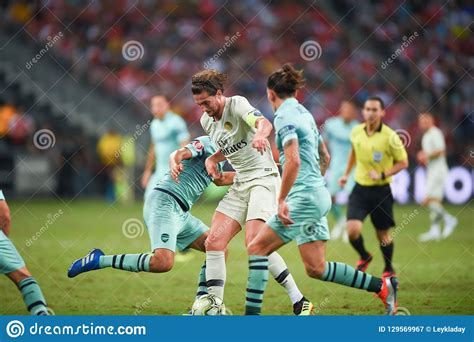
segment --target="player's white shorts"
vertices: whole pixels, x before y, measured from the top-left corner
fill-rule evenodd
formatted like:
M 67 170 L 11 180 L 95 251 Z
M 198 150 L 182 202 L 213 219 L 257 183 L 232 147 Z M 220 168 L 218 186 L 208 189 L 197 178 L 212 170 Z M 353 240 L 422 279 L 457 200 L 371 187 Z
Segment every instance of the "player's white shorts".
M 448 175 L 448 169 L 444 168 L 438 168 L 434 169 L 429 169 L 427 173 L 427 178 L 426 197 L 429 198 L 442 199 L 444 194 L 445 181 Z
M 277 212 L 277 197 L 279 193 L 281 184 L 281 180 L 278 174 L 266 176 L 245 182 L 235 182 L 230 188 L 224 197 L 220 202 L 216 210 L 221 213 L 240 223 L 243 227 L 247 221 L 258 219 L 266 221 Z

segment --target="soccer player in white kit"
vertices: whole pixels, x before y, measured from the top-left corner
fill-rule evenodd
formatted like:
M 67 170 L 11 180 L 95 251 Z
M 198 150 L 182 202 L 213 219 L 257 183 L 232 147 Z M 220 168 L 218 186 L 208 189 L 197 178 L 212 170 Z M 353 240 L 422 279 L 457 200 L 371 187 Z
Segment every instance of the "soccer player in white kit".
M 217 164 L 227 159 L 236 172 L 234 183 L 225 196 L 220 202 L 213 217 L 210 231 L 206 243 L 206 281 L 209 293 L 223 299 L 226 276 L 225 251 L 230 240 L 245 226 L 246 243 L 252 239 L 270 217 L 277 213 L 277 196 L 281 182 L 277 167 L 273 158 L 270 145 L 267 139 L 272 130 L 272 124 L 242 96 L 224 97 L 223 92 L 227 76 L 219 71 L 211 70 L 204 70 L 192 76 L 192 90 L 194 101 L 202 109 L 201 125 L 219 150 L 206 160 L 206 169 L 215 180 L 221 177 Z M 268 269 L 273 276 L 287 291 L 293 304 L 293 312 L 298 315 L 309 315 L 313 306 L 301 293 L 281 256 L 273 252 L 269 257 Z M 256 300 L 247 296 L 246 301 Z
M 422 150 L 418 151 L 417 158 L 419 163 L 427 168 L 427 177 L 426 196 L 422 204 L 429 208 L 431 224 L 429 231 L 424 233 L 419 236 L 419 240 L 422 242 L 447 238 L 454 230 L 458 222 L 457 218 L 449 214 L 444 208 L 442 204 L 445 183 L 448 173 L 448 168 L 445 153 L 445 140 L 442 132 L 435 124 L 434 118 L 432 113 L 427 112 L 419 114 L 419 126 L 423 133 L 422 142 Z M 444 219 L 444 229 L 441 233 L 441 223 Z

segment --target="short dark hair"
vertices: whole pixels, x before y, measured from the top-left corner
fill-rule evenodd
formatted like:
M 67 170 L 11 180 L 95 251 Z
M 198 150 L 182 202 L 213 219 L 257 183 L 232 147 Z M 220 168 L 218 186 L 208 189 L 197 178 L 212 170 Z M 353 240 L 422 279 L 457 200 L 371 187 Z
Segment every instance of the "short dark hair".
M 380 103 L 382 111 L 383 110 L 385 109 L 385 105 L 383 100 L 378 96 L 371 96 L 367 98 L 364 103 L 365 105 L 365 102 L 370 101 L 378 101 Z
M 281 68 L 274 72 L 270 75 L 267 81 L 267 88 L 273 90 L 279 98 L 284 98 L 294 96 L 297 90 L 303 87 L 305 83 L 303 76 L 303 70 L 296 70 L 290 63 L 286 63 Z
M 152 96 L 151 96 L 150 100 L 154 100 L 152 99 L 157 98 L 161 97 L 167 102 L 169 102 L 170 101 L 167 95 L 159 93 L 160 94 L 156 94 Z
M 347 103 L 351 105 L 356 108 L 359 108 L 359 106 L 355 100 L 351 99 L 346 99 L 341 102 L 343 103 Z
M 191 89 L 193 94 L 200 94 L 207 91 L 210 95 L 215 95 L 218 90 L 224 91 L 224 85 L 227 81 L 227 75 L 219 71 L 215 70 L 202 70 L 192 76 L 191 81 Z

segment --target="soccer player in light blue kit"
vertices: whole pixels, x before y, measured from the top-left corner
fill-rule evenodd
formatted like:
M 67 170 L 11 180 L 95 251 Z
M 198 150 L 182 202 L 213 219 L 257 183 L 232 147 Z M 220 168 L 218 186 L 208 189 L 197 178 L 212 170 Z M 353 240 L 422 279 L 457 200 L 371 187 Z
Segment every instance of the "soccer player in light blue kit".
M 148 156 L 141 182 L 143 188 L 145 188 L 145 197 L 150 193 L 157 183 L 169 170 L 169 158 L 170 154 L 181 147 L 185 146 L 189 142 L 190 136 L 184 120 L 178 115 L 170 111 L 170 106 L 167 98 L 163 95 L 156 95 L 151 98 L 151 111 L 154 117 L 150 126 L 151 141 L 149 149 Z
M 342 189 L 338 182 L 344 172 L 344 168 L 340 166 L 345 164 L 352 147 L 350 138 L 353 127 L 359 123 L 356 119 L 358 111 L 356 103 L 350 100 L 342 101 L 340 109 L 340 113 L 337 117 L 330 118 L 324 123 L 323 136 L 331 155 L 331 161 L 328 172 L 327 186 L 332 198 L 331 212 L 336 222 L 331 232 L 331 239 L 338 239 L 342 234 L 344 241 L 348 242 L 346 227 L 346 219 L 341 205 L 337 203 L 337 194 L 343 191 L 350 193 L 355 183 L 352 174 L 349 180 Z
M 22 295 L 28 310 L 32 315 L 48 315 L 52 312 L 48 310 L 46 301 L 38 284 L 27 268 L 22 258 L 11 241 L 8 237 L 11 223 L 10 216 L 10 211 L 2 191 L 0 189 L 0 274 L 4 274 L 15 283 Z
M 172 153 L 168 160 L 172 170 L 166 173 L 154 186 L 150 193 L 146 195 L 143 212 L 151 243 L 152 253 L 109 255 L 105 255 L 101 249 L 94 249 L 82 258 L 76 260 L 68 270 L 68 275 L 71 279 L 81 273 L 110 267 L 128 271 L 137 272 L 141 271 L 159 273 L 170 271 L 173 267 L 176 249 L 181 250 L 192 248 L 205 252 L 204 242 L 207 236 L 208 227 L 200 220 L 189 213 L 192 206 L 202 194 L 204 190 L 213 180 L 207 173 L 204 165 L 205 159 L 216 151 L 215 146 L 206 135 L 195 139 L 184 147 Z M 214 181 L 217 185 L 225 185 L 232 184 L 234 172 L 224 172 L 222 178 Z M 205 283 L 205 268 L 202 269 L 200 283 Z M 179 179 L 173 179 L 179 172 Z
M 170 271 L 173 267 L 176 249 L 183 250 L 190 248 L 205 252 L 205 247 L 204 243 L 208 235 L 208 227 L 200 220 L 189 213 L 192 206 L 203 193 L 204 189 L 213 181 L 217 185 L 229 185 L 233 183 L 235 172 L 222 172 L 222 162 L 218 168 L 221 178 L 212 180 L 205 168 L 205 160 L 218 150 L 208 136 L 202 136 L 195 139 L 184 147 L 172 153 L 170 157 L 170 172 L 166 173 L 145 199 L 143 216 L 149 233 L 153 253 L 106 255 L 99 249 L 94 249 L 85 256 L 73 262 L 68 271 L 68 276 L 72 278 L 84 272 L 111 267 L 117 269 L 135 272 L 148 272 L 161 273 Z M 197 297 L 209 293 L 206 284 L 206 264 L 200 270 Z M 290 273 L 283 262 L 284 269 L 282 273 L 277 270 L 271 272 L 273 276 L 288 293 L 296 290 L 279 281 L 283 272 L 286 278 Z
M 308 276 L 324 281 L 338 283 L 343 285 L 376 293 L 385 305 L 387 314 L 395 314 L 397 310 L 397 303 L 396 299 L 397 283 L 395 278 L 381 279 L 355 269 L 349 265 L 342 263 L 325 261 L 325 243 L 330 239 L 326 216 L 331 206 L 331 197 L 325 186 L 325 182 L 319 166 L 323 142 L 313 117 L 295 98 L 296 91 L 304 85 L 302 71 L 297 71 L 289 64 L 285 64 L 282 69 L 275 71 L 267 80 L 267 96 L 275 114 L 274 124 L 276 133 L 276 144 L 280 153 L 280 162 L 283 166 L 282 183 L 278 201 L 278 214 L 272 217 L 247 246 L 249 256 L 249 260 L 259 260 L 250 264 L 247 288 L 247 293 L 259 294 L 259 303 L 245 309 L 247 314 L 260 314 L 265 289 L 268 277 L 268 255 L 292 240 L 296 241 Z

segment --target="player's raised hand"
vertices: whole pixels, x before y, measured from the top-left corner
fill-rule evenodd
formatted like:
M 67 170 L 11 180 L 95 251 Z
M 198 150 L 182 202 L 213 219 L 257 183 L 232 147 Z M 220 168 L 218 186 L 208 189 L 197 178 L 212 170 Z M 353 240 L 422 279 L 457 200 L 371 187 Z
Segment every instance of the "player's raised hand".
M 170 171 L 171 171 L 171 175 L 174 180 L 178 183 L 179 183 L 179 176 L 184 169 L 184 165 L 182 163 L 178 163 L 173 165 Z
M 263 155 L 263 154 L 266 150 L 267 146 L 267 141 L 266 137 L 262 136 L 258 134 L 255 134 L 252 143 L 252 147 L 256 149 Z
M 219 179 L 223 176 L 222 175 L 219 171 L 218 167 L 218 163 L 213 160 L 212 157 L 210 157 L 206 159 L 205 164 L 206 170 L 209 176 L 210 176 L 214 179 Z
M 369 176 L 372 180 L 376 181 L 381 179 L 381 173 L 376 171 L 377 170 L 370 170 L 369 172 Z
M 345 186 L 348 180 L 348 176 L 344 175 L 338 180 L 338 184 L 339 184 L 341 188 Z
M 290 216 L 289 209 L 288 205 L 286 201 L 280 201 L 278 205 L 278 217 L 280 220 L 284 225 L 285 226 L 289 226 L 289 225 L 294 223 Z

